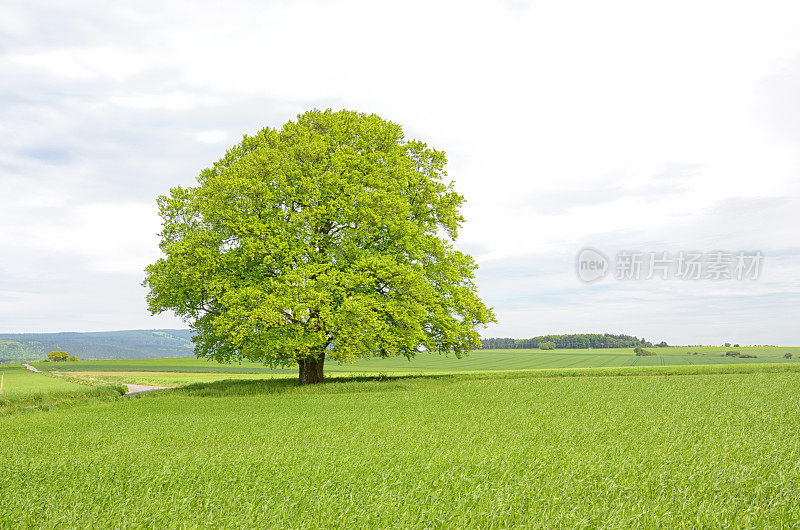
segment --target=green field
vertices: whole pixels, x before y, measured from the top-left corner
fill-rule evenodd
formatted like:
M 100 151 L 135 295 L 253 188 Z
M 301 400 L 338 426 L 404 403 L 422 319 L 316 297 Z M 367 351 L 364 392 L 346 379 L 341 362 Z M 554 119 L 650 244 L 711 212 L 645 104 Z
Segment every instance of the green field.
M 729 348 L 702 347 L 698 348 L 670 348 L 653 348 L 657 355 L 649 357 L 636 357 L 631 349 L 580 350 L 503 350 L 475 351 L 462 359 L 422 353 L 409 362 L 406 358 L 370 359 L 341 365 L 328 361 L 325 368 L 329 378 L 345 375 L 465 373 L 493 371 L 553 369 L 613 368 L 618 367 L 731 365 L 759 363 L 800 363 L 800 348 L 748 347 L 735 350 L 758 357 L 750 359 L 721 357 Z M 206 382 L 234 377 L 262 377 L 266 374 L 293 376 L 297 369 L 271 369 L 259 363 L 222 364 L 204 359 L 188 358 L 158 359 L 85 361 L 65 363 L 33 363 L 40 369 L 65 373 L 80 372 L 82 376 L 99 378 L 110 381 L 168 386 L 182 385 L 193 382 Z M 783 357 L 789 351 L 794 357 L 789 361 Z M 698 355 L 686 355 L 687 351 L 698 352 Z
M 25 369 L 20 365 L 0 365 L 0 371 L 4 376 L 4 389 L 0 399 L 5 398 L 13 398 L 35 394 L 51 392 L 66 392 L 84 389 L 84 386 L 56 377 L 52 377 L 41 374 L 37 374 Z
M 91 380 L 101 386 L 86 386 L 5 364 L 6 380 L 29 393 L 8 398 L 0 423 L 0 527 L 394 527 L 595 527 L 798 526 L 800 517 L 800 363 L 783 357 L 788 350 L 800 356 L 800 348 L 739 348 L 758 357 L 749 359 L 719 357 L 726 349 L 665 349 L 652 357 L 635 357 L 630 350 L 482 351 L 460 360 L 426 355 L 414 360 L 380 359 L 341 366 L 329 363 L 327 384 L 298 387 L 294 370 L 274 370 L 252 363 L 225 365 L 189 358 L 41 363 L 37 367 Z M 132 397 L 97 380 L 181 387 Z M 73 387 L 68 399 L 52 399 L 64 395 L 48 384 Z
M 118 397 L 124 389 L 117 386 L 87 384 L 83 381 L 40 373 L 31 372 L 20 365 L 1 364 L 0 371 L 3 375 L 3 392 L 0 396 L 0 414 L 6 414 L 26 410 L 46 408 L 54 405 L 69 404 L 94 399 L 103 398 L 107 399 Z
M 662 368 L 625 369 L 630 377 L 534 377 L 537 372 L 406 377 L 365 380 L 347 379 L 312 387 L 299 387 L 287 379 L 215 383 L 33 414 L 0 417 L 0 434 L 12 443 L 0 444 L 0 520 L 7 527 L 191 527 L 204 526 L 379 527 L 634 526 L 655 527 L 797 525 L 800 520 L 800 365 L 743 366 L 755 373 L 654 377 Z M 732 366 L 667 368 L 673 372 L 739 370 Z

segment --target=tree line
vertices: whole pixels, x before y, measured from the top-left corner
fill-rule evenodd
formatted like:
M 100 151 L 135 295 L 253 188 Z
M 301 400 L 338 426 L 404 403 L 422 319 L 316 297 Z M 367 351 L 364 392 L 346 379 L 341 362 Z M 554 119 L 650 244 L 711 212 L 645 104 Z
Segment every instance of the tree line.
M 665 341 L 654 344 L 642 338 L 621 334 L 579 334 L 547 335 L 524 339 L 504 338 L 481 338 L 482 349 L 570 349 L 603 348 L 655 347 L 663 347 L 668 345 Z

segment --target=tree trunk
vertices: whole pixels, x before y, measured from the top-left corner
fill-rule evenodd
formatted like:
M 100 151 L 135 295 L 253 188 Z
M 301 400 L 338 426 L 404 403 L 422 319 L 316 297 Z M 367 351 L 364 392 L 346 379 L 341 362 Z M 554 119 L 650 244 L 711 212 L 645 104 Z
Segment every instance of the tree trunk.
M 324 352 L 315 357 L 309 357 L 298 360 L 299 368 L 299 382 L 301 385 L 308 384 L 314 384 L 322 382 L 324 377 L 323 369 L 325 356 Z

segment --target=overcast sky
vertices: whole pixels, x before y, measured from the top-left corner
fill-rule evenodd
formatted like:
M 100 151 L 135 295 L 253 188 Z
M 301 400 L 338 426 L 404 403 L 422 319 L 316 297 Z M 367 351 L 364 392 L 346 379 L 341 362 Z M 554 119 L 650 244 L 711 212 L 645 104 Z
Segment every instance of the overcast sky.
M 186 326 L 172 315 L 149 316 L 144 304 L 143 267 L 158 257 L 155 197 L 176 185 L 188 185 L 243 135 L 267 126 L 278 127 L 307 109 L 334 107 L 376 113 L 403 126 L 407 134 L 448 152 L 449 174 L 467 200 L 465 225 L 458 246 L 480 261 L 479 291 L 500 320 L 482 334 L 519 337 L 566 332 L 620 332 L 678 344 L 800 344 L 800 2 L 487 1 L 483 2 L 210 2 L 202 9 L 197 2 L 47 2 L 3 0 L 0 11 L 0 332 L 79 331 Z M 575 254 L 588 245 L 612 257 L 619 251 L 761 251 L 765 257 L 760 278 L 754 281 L 604 280 L 589 285 L 578 281 Z

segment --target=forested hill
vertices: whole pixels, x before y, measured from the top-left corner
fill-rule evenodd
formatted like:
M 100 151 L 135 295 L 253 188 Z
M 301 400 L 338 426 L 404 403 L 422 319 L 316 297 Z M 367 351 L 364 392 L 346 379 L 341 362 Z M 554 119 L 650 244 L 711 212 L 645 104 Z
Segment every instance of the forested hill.
M 194 355 L 190 331 L 185 329 L 160 329 L 158 330 L 131 330 L 100 332 L 27 333 L 0 334 L 0 360 L 35 360 L 45 358 L 50 351 L 61 350 L 83 359 L 118 359 L 172 357 L 181 357 Z
M 24 333 L 0 334 L 0 360 L 35 360 L 45 358 L 50 351 L 60 350 L 83 359 L 116 359 L 178 357 L 192 356 L 191 331 L 184 329 L 161 329 L 157 330 L 130 330 L 102 332 Z M 545 335 L 527 339 L 497 338 L 482 339 L 483 349 L 490 350 L 494 349 L 577 348 L 610 348 L 666 346 L 664 342 L 655 345 L 643 339 L 628 335 L 598 334 L 571 334 L 567 335 Z
M 552 349 L 573 348 L 577 349 L 588 348 L 623 348 L 641 346 L 645 347 L 660 346 L 667 346 L 665 341 L 655 345 L 643 338 L 621 334 L 607 334 L 581 334 L 547 335 L 524 339 L 502 338 L 489 338 L 481 339 L 483 349 L 534 349 L 539 348 Z

